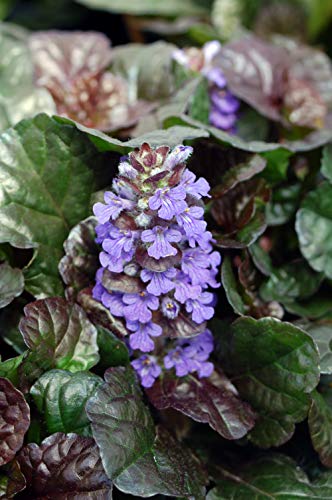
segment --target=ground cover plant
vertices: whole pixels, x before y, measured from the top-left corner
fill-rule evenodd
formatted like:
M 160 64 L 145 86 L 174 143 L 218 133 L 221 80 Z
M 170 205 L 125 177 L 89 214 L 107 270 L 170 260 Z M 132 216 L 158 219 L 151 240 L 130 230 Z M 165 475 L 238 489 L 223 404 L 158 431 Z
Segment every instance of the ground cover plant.
M 330 1 L 225 1 L 95 0 L 61 1 L 56 13 L 52 2 L 14 2 L 7 0 L 0 9 L 0 212 L 0 499 L 101 499 L 141 497 L 192 499 L 329 499 L 332 495 L 332 74 L 330 29 L 332 20 Z

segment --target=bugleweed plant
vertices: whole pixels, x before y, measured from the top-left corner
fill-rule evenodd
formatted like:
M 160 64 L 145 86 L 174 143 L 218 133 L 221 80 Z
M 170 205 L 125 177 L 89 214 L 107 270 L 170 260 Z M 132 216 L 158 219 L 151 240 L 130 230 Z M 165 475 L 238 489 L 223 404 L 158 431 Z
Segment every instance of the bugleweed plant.
M 31 1 L 34 14 L 28 21 L 20 2 L 0 9 L 8 19 L 0 28 L 0 498 L 69 500 L 155 497 L 219 500 L 332 498 L 332 67 L 327 36 L 332 14 L 323 2 L 276 2 L 212 1 L 82 0 L 68 3 L 55 14 Z M 114 31 L 113 42 L 102 31 L 107 20 Z M 159 37 L 162 41 L 141 43 Z

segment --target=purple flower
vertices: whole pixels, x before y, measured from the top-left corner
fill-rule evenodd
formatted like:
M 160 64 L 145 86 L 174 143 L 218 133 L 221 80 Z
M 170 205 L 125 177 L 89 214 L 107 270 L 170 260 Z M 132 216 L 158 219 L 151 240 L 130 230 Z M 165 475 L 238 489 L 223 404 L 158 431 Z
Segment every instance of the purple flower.
M 124 308 L 124 304 L 122 298 L 122 294 L 120 293 L 105 290 L 102 294 L 101 299 L 102 304 L 110 311 L 112 315 L 117 316 L 123 316 Z
M 192 318 L 194 322 L 200 324 L 207 320 L 211 319 L 214 313 L 214 309 L 210 305 L 213 300 L 213 294 L 208 292 L 204 292 L 196 299 L 188 299 L 185 305 L 187 313 L 192 313 Z
M 158 298 L 146 292 L 142 292 L 140 293 L 124 294 L 123 301 L 126 305 L 123 310 L 123 314 L 128 321 L 138 321 L 142 323 L 146 323 L 150 321 L 152 317 L 151 310 L 158 310 L 159 302 Z
M 210 93 L 210 98 L 212 103 L 215 107 L 219 111 L 226 114 L 232 114 L 237 111 L 239 107 L 239 103 L 238 99 L 229 92 L 221 91 L 214 89 Z
M 186 196 L 186 192 L 183 186 L 179 185 L 173 188 L 168 187 L 156 189 L 158 190 L 155 193 L 149 200 L 149 205 L 150 209 L 154 210 L 158 210 L 159 217 L 165 220 L 170 220 L 176 215 L 182 212 L 186 209 L 187 205 L 185 201 Z
M 148 247 L 148 255 L 158 260 L 163 257 L 173 256 L 177 254 L 177 249 L 170 244 L 172 242 L 178 242 L 181 240 L 182 236 L 180 232 L 174 229 L 160 226 L 156 226 L 149 230 L 144 230 L 142 233 L 141 238 L 143 242 L 154 243 Z
M 193 205 L 193 206 L 187 208 L 180 214 L 176 216 L 176 220 L 179 225 L 185 232 L 188 237 L 194 237 L 200 234 L 205 231 L 207 224 L 204 220 L 201 220 L 204 213 L 203 208 L 198 206 Z
M 120 159 L 119 170 L 119 174 L 129 179 L 134 179 L 137 177 L 138 173 L 136 169 L 131 166 L 130 162 L 128 162 L 128 157 L 121 157 Z
M 146 388 L 150 388 L 154 383 L 155 379 L 161 374 L 161 370 L 160 366 L 156 363 L 156 359 L 154 356 L 144 355 L 139 358 L 131 362 L 131 364 L 140 378 L 142 386 Z
M 175 284 L 172 280 L 176 275 L 176 268 L 171 268 L 163 272 L 154 272 L 149 270 L 143 269 L 141 273 L 141 278 L 143 282 L 151 281 L 147 287 L 147 291 L 152 294 L 158 296 L 162 294 L 168 293 L 170 291 L 175 288 Z
M 222 89 L 226 87 L 227 83 L 226 79 L 223 72 L 221 68 L 215 67 L 210 67 L 212 68 L 203 69 L 202 73 L 207 79 L 219 89 Z
M 187 275 L 180 271 L 178 271 L 176 278 L 174 281 L 175 287 L 175 291 L 174 296 L 182 305 L 189 299 L 195 299 L 201 294 L 202 290 L 201 286 L 197 285 L 193 285 L 190 281 Z
M 178 303 L 173 299 L 167 296 L 162 299 L 161 305 L 161 309 L 164 316 L 169 319 L 175 319 L 178 315 L 180 311 L 180 307 Z
M 177 145 L 168 156 L 165 161 L 164 164 L 164 168 L 169 170 L 173 170 L 178 164 L 181 164 L 185 162 L 193 152 L 193 148 L 191 146 Z
M 129 338 L 129 344 L 132 349 L 137 349 L 143 352 L 151 352 L 154 348 L 154 341 L 149 337 L 159 337 L 162 333 L 162 328 L 158 325 L 151 322 L 143 324 L 136 321 L 134 322 L 127 322 L 127 328 L 135 333 L 131 334 Z
M 202 249 L 194 248 L 183 251 L 182 258 L 181 268 L 184 274 L 189 277 L 193 285 L 200 285 L 204 287 L 208 284 L 215 282 L 215 275 L 217 271 L 214 267 L 210 271 L 209 267 L 214 265 L 217 261 L 216 254 L 219 255 L 216 251 L 209 254 L 207 259 L 207 254 Z
M 115 220 L 123 210 L 127 209 L 131 210 L 134 206 L 134 202 L 130 200 L 123 199 L 116 195 L 112 192 L 105 192 L 104 198 L 106 205 L 99 202 L 94 204 L 93 211 L 99 222 L 103 224 L 109 221 L 110 219 Z
M 170 369 L 174 367 L 178 377 L 182 377 L 187 375 L 193 371 L 193 366 L 190 359 L 186 354 L 183 349 L 179 345 L 174 349 L 169 351 L 167 355 L 164 358 L 164 365 L 166 369 Z
M 134 191 L 132 187 L 124 180 L 120 178 L 115 178 L 112 183 L 112 187 L 117 194 L 121 197 L 130 200 L 136 200 L 136 196 Z
M 183 173 L 181 179 L 180 185 L 184 186 L 186 193 L 191 195 L 198 199 L 202 197 L 211 197 L 208 193 L 210 189 L 209 183 L 205 179 L 201 177 L 196 182 L 196 177 L 194 173 L 187 169 Z
M 109 230 L 114 226 L 109 222 L 105 222 L 107 223 L 96 225 L 95 229 L 97 236 L 96 240 L 95 238 L 96 243 L 102 243 L 105 238 L 109 235 Z
M 109 231 L 108 237 L 103 241 L 103 249 L 115 258 L 118 259 L 130 260 L 133 256 L 135 247 L 135 238 L 136 240 L 140 232 L 136 231 L 132 231 L 129 229 L 119 229 L 113 225 Z

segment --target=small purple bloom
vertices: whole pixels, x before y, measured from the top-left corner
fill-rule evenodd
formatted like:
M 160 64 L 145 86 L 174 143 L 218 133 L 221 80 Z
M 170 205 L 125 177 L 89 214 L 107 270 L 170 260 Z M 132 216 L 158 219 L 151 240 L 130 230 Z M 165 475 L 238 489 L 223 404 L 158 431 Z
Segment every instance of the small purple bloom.
M 239 107 L 239 103 L 238 99 L 229 92 L 221 91 L 213 89 L 210 93 L 210 98 L 212 103 L 221 113 L 230 114 L 235 113 Z
M 209 183 L 205 179 L 201 177 L 196 182 L 196 175 L 192 172 L 187 169 L 183 172 L 180 185 L 182 185 L 185 189 L 187 194 L 191 195 L 198 199 L 202 197 L 212 197 L 208 194 L 210 189 Z
M 169 170 L 173 170 L 177 165 L 185 162 L 193 152 L 193 148 L 190 146 L 178 145 L 173 149 L 171 153 L 169 153 L 164 163 L 164 168 Z
M 130 163 L 128 161 L 128 157 L 121 157 L 119 167 L 119 174 L 129 179 L 134 179 L 137 177 L 138 173 L 136 169 L 132 167 Z
M 194 249 L 189 249 L 183 252 L 182 259 L 181 268 L 184 274 L 188 276 L 193 284 L 198 285 L 204 286 L 211 281 L 210 280 L 214 278 L 216 270 L 214 268 L 212 273 L 209 268 L 211 264 L 212 265 L 217 261 L 215 255 L 218 252 L 213 252 L 207 256 L 206 252 L 198 248 L 192 248 Z
M 163 315 L 169 319 L 175 319 L 178 315 L 180 311 L 180 307 L 178 303 L 173 299 L 167 296 L 162 299 L 161 306 L 161 308 Z
M 182 377 L 187 375 L 193 371 L 193 366 L 190 359 L 186 355 L 183 349 L 179 345 L 174 349 L 169 351 L 167 355 L 164 358 L 164 365 L 166 369 L 170 369 L 174 367 L 178 377 Z
M 136 196 L 134 191 L 132 187 L 126 182 L 123 179 L 119 178 L 115 178 L 112 183 L 112 186 L 115 192 L 121 197 L 126 199 L 135 201 L 136 200 Z
M 174 281 L 175 285 L 175 291 L 174 295 L 177 300 L 183 305 L 188 299 L 195 299 L 201 294 L 202 290 L 201 286 L 197 285 L 193 285 L 190 281 L 187 275 L 180 271 L 178 271 L 176 278 Z
M 154 341 L 149 337 L 159 337 L 162 333 L 162 329 L 159 325 L 150 322 L 143 324 L 136 321 L 134 322 L 127 322 L 127 328 L 135 333 L 131 334 L 129 338 L 129 344 L 131 348 L 135 350 L 137 349 L 143 352 L 151 352 L 154 348 Z
M 161 369 L 159 365 L 158 365 L 154 356 L 144 355 L 139 358 L 131 362 L 131 364 L 140 378 L 142 386 L 146 388 L 150 388 L 154 383 L 155 379 L 161 374 Z
M 101 301 L 104 306 L 110 311 L 112 315 L 117 316 L 123 316 L 124 308 L 124 304 L 122 298 L 122 294 L 120 293 L 114 292 L 110 292 L 105 289 L 101 297 Z
M 107 223 L 96 225 L 95 229 L 97 236 L 98 237 L 94 240 L 99 244 L 102 243 L 104 240 L 109 234 L 110 229 L 113 227 L 115 227 L 109 222 L 105 222 Z
M 207 224 L 202 218 L 204 213 L 203 208 L 194 205 L 186 208 L 181 214 L 176 216 L 176 220 L 179 225 L 185 232 L 188 237 L 193 237 L 200 234 L 205 231 Z
M 203 323 L 203 322 L 212 318 L 214 313 L 214 309 L 210 305 L 213 301 L 213 294 L 208 292 L 204 292 L 196 299 L 190 299 L 186 302 L 185 306 L 188 313 L 192 313 L 192 317 L 193 321 L 199 324 Z
M 220 89 L 224 89 L 226 87 L 227 83 L 226 79 L 223 72 L 220 68 L 216 67 L 213 67 L 209 68 L 203 68 L 202 73 L 212 84 L 216 85 L 216 87 Z
M 177 254 L 177 249 L 170 244 L 172 242 L 178 242 L 181 240 L 182 236 L 180 232 L 174 229 L 160 226 L 156 226 L 149 230 L 143 230 L 141 237 L 142 241 L 148 243 L 154 243 L 148 247 L 148 255 L 158 260 L 163 257 L 173 256 Z
M 151 310 L 158 310 L 159 302 L 158 298 L 146 292 L 142 292 L 140 293 L 124 294 L 123 298 L 123 302 L 126 304 L 123 310 L 123 314 L 128 321 L 138 321 L 142 323 L 146 323 L 150 321 L 152 317 Z
M 151 210 L 158 210 L 159 217 L 165 220 L 170 220 L 176 215 L 182 212 L 186 209 L 187 205 L 185 201 L 186 196 L 186 192 L 183 186 L 179 185 L 173 188 L 168 187 L 162 188 L 157 189 L 155 193 L 149 200 L 149 206 Z
M 139 231 L 132 231 L 129 229 L 118 229 L 117 227 L 113 226 L 109 231 L 108 237 L 103 241 L 103 249 L 115 258 L 118 259 L 130 260 L 133 256 L 135 247 L 135 241 L 139 235 Z
M 115 220 L 119 216 L 122 211 L 126 209 L 131 210 L 134 206 L 133 201 L 121 198 L 113 193 L 109 191 L 104 193 L 104 198 L 106 205 L 99 202 L 94 205 L 93 210 L 94 214 L 97 218 L 99 223 L 103 224 L 109 221 L 110 219 Z
M 143 269 L 141 273 L 141 278 L 144 283 L 150 281 L 147 287 L 147 291 L 152 294 L 158 296 L 162 294 L 167 293 L 175 288 L 175 284 L 172 280 L 176 275 L 176 271 L 173 267 L 163 272 L 154 272 L 149 270 Z

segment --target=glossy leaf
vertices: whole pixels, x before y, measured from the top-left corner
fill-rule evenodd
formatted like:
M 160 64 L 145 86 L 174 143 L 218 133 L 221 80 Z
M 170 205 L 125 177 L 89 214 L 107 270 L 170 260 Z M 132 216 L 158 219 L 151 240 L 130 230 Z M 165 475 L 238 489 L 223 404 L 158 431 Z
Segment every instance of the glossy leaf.
M 257 421 L 255 429 L 249 437 L 258 445 L 264 447 L 277 446 L 288 440 L 294 431 L 294 423 L 301 421 L 306 417 L 309 407 L 309 399 L 308 394 L 317 385 L 319 378 L 318 355 L 317 349 L 311 338 L 303 331 L 288 323 L 279 321 L 273 318 L 264 318 L 257 320 L 247 317 L 243 317 L 234 322 L 227 340 L 228 347 L 222 354 L 222 360 L 225 371 L 232 376 L 232 381 L 238 390 L 241 398 L 249 402 L 262 419 L 262 425 L 260 429 L 260 420 Z M 271 432 L 270 422 L 274 430 L 276 425 L 287 428 L 289 432 Z
M 141 398 L 141 392 L 137 384 L 132 368 L 115 367 L 105 371 L 105 383 L 97 389 L 96 394 L 90 398 L 86 406 L 87 414 L 90 420 L 94 437 L 98 445 L 104 467 L 109 477 L 114 479 L 132 464 L 140 457 L 151 449 L 155 437 L 153 421 L 148 409 L 144 404 Z
M 25 479 L 16 460 L 12 460 L 9 464 L 2 468 L 2 472 L 0 474 L 0 499 L 7 500 L 13 498 L 20 492 L 25 489 L 26 483 Z
M 31 120 L 25 120 L 9 131 L 0 136 L 0 215 L 2 222 L 0 230 L 0 242 L 8 242 L 17 248 L 35 248 L 34 258 L 25 272 L 26 288 L 32 294 L 39 297 L 62 294 L 63 289 L 57 267 L 63 252 L 62 245 L 71 227 L 89 214 L 89 200 L 94 187 L 94 176 L 93 169 L 100 161 L 96 156 L 96 152 L 90 141 L 72 127 L 61 125 L 45 115 L 40 115 Z M 15 190 L 11 193 L 10 204 L 6 192 L 10 190 L 15 178 Z
M 18 369 L 22 363 L 25 356 L 25 354 L 21 354 L 21 355 L 8 359 L 4 361 L 0 362 L 0 377 L 2 377 L 6 378 L 11 381 L 14 385 L 18 385 L 19 378 Z
M 101 370 L 105 370 L 110 367 L 123 366 L 129 364 L 129 353 L 125 343 L 118 338 L 110 331 L 102 326 L 98 325 L 97 330 L 98 334 L 97 339 L 99 350 L 100 359 L 97 367 Z
M 237 471 L 222 469 L 220 476 L 217 480 L 218 486 L 211 490 L 207 496 L 207 500 L 219 500 L 235 498 L 238 500 L 245 500 L 250 499 L 255 500 L 276 499 L 282 497 L 289 499 L 294 499 L 301 498 L 311 500 L 315 498 L 326 499 L 330 498 L 332 491 L 332 476 L 330 472 L 323 473 L 314 481 L 310 483 L 307 476 L 303 470 L 298 467 L 296 463 L 287 456 L 274 454 L 267 456 L 263 456 L 254 461 L 243 466 Z
M 325 182 L 316 189 L 308 194 L 296 216 L 296 229 L 299 241 L 300 249 L 303 255 L 314 270 L 324 273 L 327 277 L 332 278 L 332 187 L 329 183 Z
M 169 496 L 194 498 L 198 500 L 205 498 L 205 490 L 204 486 L 207 482 L 207 477 L 198 460 L 189 449 L 185 447 L 183 443 L 180 444 L 167 430 L 159 426 L 153 448 L 117 477 L 114 483 L 118 489 L 128 494 L 132 494 L 145 497 L 157 494 Z
M 116 0 L 77 0 L 90 8 L 106 10 L 113 12 L 137 15 L 159 15 L 163 16 L 192 15 L 206 14 L 209 12 L 207 3 L 197 0 L 184 0 L 180 7 L 177 0 L 169 0 L 166 5 L 162 0 L 136 0 L 135 2 Z
M 85 411 L 85 406 L 88 399 L 94 395 L 102 380 L 97 376 L 88 372 L 80 372 L 73 374 L 67 371 L 61 370 L 50 370 L 39 378 L 30 391 L 36 406 L 43 417 L 46 427 L 48 433 L 62 432 L 67 433 L 72 432 L 84 436 L 91 436 L 90 423 Z
M 23 394 L 15 388 L 9 380 L 5 378 L 0 378 L 0 433 L 1 437 L 0 446 L 0 466 L 1 466 L 9 462 L 15 457 L 16 453 L 23 445 L 24 436 L 28 429 L 30 424 L 30 409 L 24 398 Z
M 316 391 L 313 391 L 312 396 L 312 404 L 309 413 L 308 422 L 310 434 L 313 446 L 318 454 L 321 461 L 326 467 L 332 468 L 332 409 L 322 395 Z
M 75 434 L 64 434 L 59 432 L 48 437 L 39 446 L 34 443 L 29 444 L 23 448 L 18 456 L 18 460 L 27 482 L 27 492 L 31 498 L 40 499 L 68 500 L 72 498 L 79 500 L 91 499 L 110 500 L 112 496 L 112 484 L 106 475 L 102 465 L 97 445 L 92 438 L 79 436 Z
M 99 250 L 95 240 L 96 236 L 95 231 L 96 221 L 93 216 L 77 224 L 70 232 L 64 243 L 65 256 L 59 261 L 59 271 L 62 278 L 67 286 L 66 291 L 67 298 L 75 298 L 78 291 L 90 285 L 94 282 L 96 272 L 99 266 L 99 262 L 98 258 Z
M 328 375 L 332 374 L 332 321 L 326 320 L 322 320 L 315 322 L 311 322 L 304 320 L 299 320 L 296 324 L 308 333 L 313 339 L 318 348 L 319 352 L 320 360 L 319 364 L 320 368 L 320 373 L 323 374 Z
M 326 145 L 323 151 L 322 163 L 321 168 L 321 172 L 331 183 L 332 181 L 332 146 L 330 145 Z
M 72 372 L 87 370 L 98 362 L 97 330 L 87 318 L 83 310 L 78 305 L 69 304 L 63 298 L 56 297 L 32 302 L 24 308 L 25 317 L 20 321 L 20 329 L 25 341 L 31 352 L 24 363 L 24 372 L 29 379 L 37 378 L 45 371 L 52 368 L 66 369 Z
M 152 404 L 161 410 L 172 408 L 181 412 L 199 422 L 207 423 L 222 436 L 227 439 L 239 439 L 245 435 L 254 425 L 255 419 L 255 415 L 249 405 L 238 398 L 236 390 L 230 381 L 222 374 L 215 371 L 209 379 L 206 378 L 198 379 L 194 376 L 175 378 L 165 374 L 163 378 L 156 381 L 151 389 L 146 391 Z
M 0 265 L 0 308 L 7 306 L 14 298 L 19 296 L 22 292 L 24 288 L 24 279 L 22 271 L 19 269 L 14 269 L 5 262 Z

